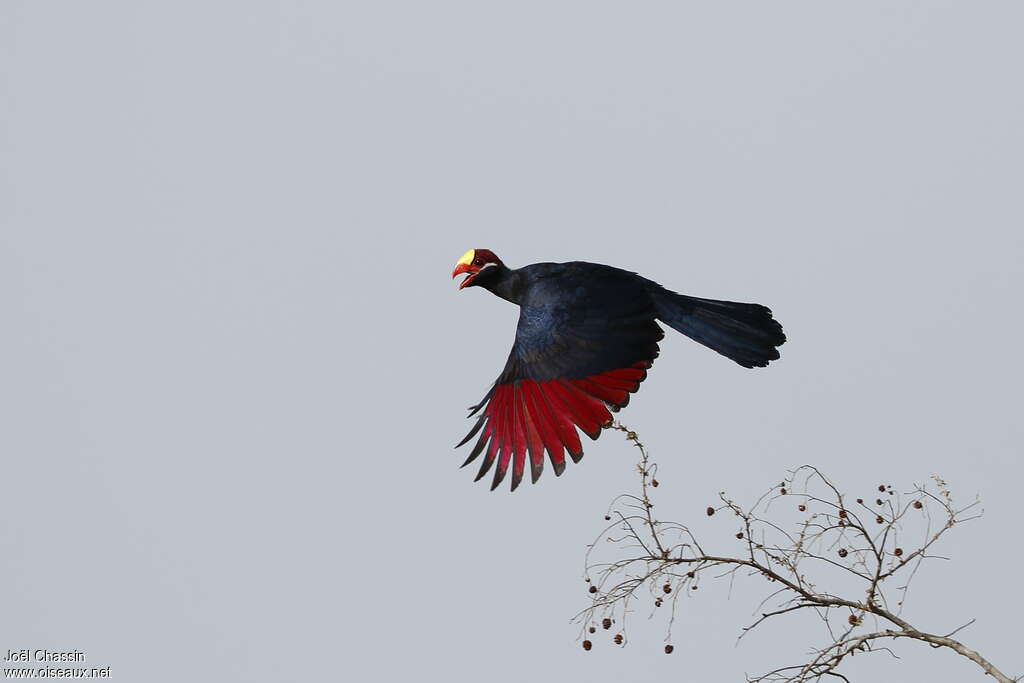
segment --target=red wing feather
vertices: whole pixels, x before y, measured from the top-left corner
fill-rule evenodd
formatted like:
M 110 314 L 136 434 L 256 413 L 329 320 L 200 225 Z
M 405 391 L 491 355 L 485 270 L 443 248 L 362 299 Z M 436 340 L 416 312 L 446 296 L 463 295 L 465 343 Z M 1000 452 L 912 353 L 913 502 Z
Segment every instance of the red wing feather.
M 582 446 L 577 432 L 570 416 L 562 403 L 550 395 L 548 388 L 549 383 L 537 383 L 537 390 L 544 403 L 548 416 L 552 421 L 559 438 L 565 446 L 574 462 L 578 462 L 582 457 Z
M 530 409 L 531 400 L 526 394 L 525 384 L 521 384 L 519 393 L 526 439 L 526 444 L 530 459 L 531 469 L 531 482 L 535 484 L 543 471 L 544 453 L 544 444 L 537 425 Z
M 565 381 L 550 382 L 550 390 L 565 402 L 571 412 L 575 423 L 591 440 L 596 440 L 603 426 L 611 420 L 611 415 L 599 401 L 591 399 Z
M 527 455 L 530 461 L 532 482 L 537 482 L 543 470 L 544 453 L 547 453 L 557 477 L 565 470 L 565 451 L 578 463 L 583 454 L 577 428 L 595 440 L 612 421 L 611 412 L 627 405 L 630 393 L 636 392 L 645 377 L 649 363 L 637 363 L 629 367 L 617 369 L 583 378 L 542 381 L 523 379 L 497 385 L 486 400 L 486 407 L 471 431 L 459 445 L 466 443 L 479 432 L 479 437 L 464 466 L 484 454 L 476 480 L 482 479 L 496 463 L 491 488 L 499 486 L 512 466 L 511 489 L 517 488 L 524 476 Z
M 511 385 L 507 385 L 503 397 L 502 423 L 499 428 L 501 439 L 494 476 L 491 487 L 492 490 L 498 486 L 506 475 L 513 451 L 513 436 L 514 428 L 512 424 L 514 417 L 513 406 L 509 396 L 512 391 Z
M 542 444 L 538 450 L 539 454 L 538 471 L 542 465 L 544 449 L 548 452 L 556 477 L 564 471 L 565 465 L 564 449 L 553 423 L 554 418 L 550 415 L 547 407 L 536 386 L 535 382 L 531 380 L 523 380 L 524 398 L 532 422 L 536 425 Z
M 481 438 L 481 443 L 485 438 L 490 437 L 490 443 L 485 456 L 475 480 L 482 479 L 490 469 L 499 453 L 503 438 L 503 420 L 507 403 L 505 399 L 509 386 L 503 385 L 496 388 L 487 405 L 484 415 L 487 420 L 487 426 Z M 470 457 L 463 466 L 472 461 L 472 453 Z M 478 452 L 476 447 L 473 452 Z
M 594 381 L 586 380 L 569 380 L 573 385 L 592 396 L 612 406 L 613 410 L 617 410 L 628 402 L 628 392 L 621 389 L 612 388 Z
M 524 476 L 526 453 L 526 433 L 524 409 L 521 399 L 521 391 L 519 383 L 514 383 L 512 405 L 513 414 L 512 429 L 512 438 L 514 454 L 513 467 L 513 476 L 511 486 L 512 490 L 516 489 Z

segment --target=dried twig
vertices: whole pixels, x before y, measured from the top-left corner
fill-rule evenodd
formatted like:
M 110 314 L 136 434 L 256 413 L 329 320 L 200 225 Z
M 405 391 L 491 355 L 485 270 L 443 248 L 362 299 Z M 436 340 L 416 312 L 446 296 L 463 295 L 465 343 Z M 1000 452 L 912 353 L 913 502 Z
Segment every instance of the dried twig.
M 617 496 L 605 517 L 609 524 L 586 552 L 586 576 L 593 602 L 575 617 L 583 630 L 584 648 L 593 647 L 586 634 L 620 623 L 614 642 L 622 644 L 626 618 L 633 602 L 648 599 L 658 608 L 669 600 L 669 630 L 675 615 L 678 597 L 698 587 L 701 577 L 735 579 L 738 572 L 763 577 L 774 589 L 759 606 L 756 620 L 741 630 L 740 637 L 787 613 L 815 612 L 828 635 L 827 644 L 814 648 L 808 661 L 747 678 L 752 682 L 814 682 L 826 676 L 847 680 L 837 669 L 855 652 L 885 652 L 896 656 L 884 643 L 910 638 L 952 650 L 972 661 L 1001 683 L 1015 682 L 978 653 L 951 637 L 974 621 L 941 636 L 918 629 L 900 614 L 911 582 L 925 560 L 940 557 L 931 553 L 937 542 L 956 525 L 978 518 L 979 501 L 957 508 L 945 482 L 938 477 L 903 494 L 881 483 L 873 500 L 850 500 L 818 469 L 807 464 L 792 471 L 746 509 L 721 492 L 718 505 L 707 508 L 708 516 L 730 512 L 740 521 L 735 536 L 743 542 L 743 552 L 737 555 L 707 553 L 686 525 L 655 519 L 651 494 L 658 485 L 656 468 L 636 433 L 617 423 L 612 425 L 640 450 L 638 467 L 641 483 L 640 493 Z M 847 597 L 825 590 L 823 581 L 843 576 L 861 585 L 863 597 Z M 801 513 L 797 523 L 774 521 L 767 516 L 771 504 L 785 500 Z M 599 563 L 595 556 L 601 539 L 614 541 L 608 545 L 627 555 Z M 924 530 L 914 547 L 900 545 L 909 532 L 923 526 Z M 868 616 L 885 627 L 869 630 L 863 626 Z M 903 585 L 889 586 L 898 575 Z

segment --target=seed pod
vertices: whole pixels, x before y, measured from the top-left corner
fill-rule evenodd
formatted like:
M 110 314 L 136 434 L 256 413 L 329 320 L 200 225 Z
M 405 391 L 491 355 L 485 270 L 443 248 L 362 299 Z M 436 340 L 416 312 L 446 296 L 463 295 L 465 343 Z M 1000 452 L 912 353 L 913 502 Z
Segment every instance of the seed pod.
M 612 622 L 610 618 L 604 618 L 602 621 L 602 627 L 606 630 L 610 629 Z
M 779 489 L 781 490 L 779 491 L 781 495 L 786 495 L 787 493 L 786 487 L 785 489 L 784 487 Z
M 690 571 L 688 572 L 687 573 L 687 577 L 691 578 L 691 579 L 695 577 L 695 571 Z
M 608 521 L 611 519 L 610 515 L 605 515 L 604 518 L 607 522 Z
M 856 501 L 859 504 L 863 504 L 863 502 L 864 502 L 862 498 L 857 498 Z
M 742 539 L 744 535 L 743 536 L 743 532 L 739 532 L 736 534 L 736 538 L 738 539 Z
M 706 511 L 707 516 L 713 516 L 715 513 L 715 508 L 709 506 Z
M 674 650 L 674 646 L 671 644 L 666 644 L 664 650 L 666 654 L 671 654 Z
M 913 502 L 913 506 L 915 509 L 919 509 L 923 508 L 923 504 L 920 500 Z
M 590 593 L 597 593 L 598 591 L 597 587 L 593 585 L 591 585 L 588 590 L 589 590 Z
M 844 558 L 848 555 L 848 551 L 844 548 L 840 548 L 838 551 L 839 556 L 843 558 Z
M 884 502 L 880 499 L 876 499 L 876 501 L 875 501 L 877 505 L 882 505 L 883 503 Z
M 662 589 L 665 594 L 670 594 L 672 591 L 670 584 L 665 584 Z
M 588 632 L 592 634 L 596 632 L 596 627 L 592 626 L 591 625 L 588 629 Z
M 798 510 L 802 512 L 805 512 L 806 510 L 806 505 L 802 504 L 801 503 L 798 507 Z
M 623 641 L 623 636 L 620 634 L 616 634 L 613 639 L 613 640 L 617 645 L 621 645 Z
M 655 606 L 659 608 L 662 604 L 662 598 L 658 597 L 660 598 L 656 598 L 655 602 Z
M 876 519 L 876 523 L 881 524 L 885 523 L 884 522 L 884 518 L 881 516 L 877 516 Z
M 850 614 L 848 618 L 848 622 L 853 626 L 856 626 L 860 624 L 860 619 L 854 614 Z
M 651 484 L 654 487 L 658 487 L 659 485 L 659 484 L 658 480 L 654 479 L 652 479 Z
M 902 548 L 897 547 L 894 551 L 894 555 L 898 557 L 902 556 L 903 552 Z
M 582 642 L 582 646 L 585 651 L 590 651 L 592 647 L 592 642 L 589 640 L 585 640 Z
M 838 513 L 839 517 L 844 519 L 847 518 L 847 511 L 844 509 L 840 509 Z
M 884 492 L 886 488 L 884 484 L 880 484 L 878 487 L 878 491 L 883 492 Z

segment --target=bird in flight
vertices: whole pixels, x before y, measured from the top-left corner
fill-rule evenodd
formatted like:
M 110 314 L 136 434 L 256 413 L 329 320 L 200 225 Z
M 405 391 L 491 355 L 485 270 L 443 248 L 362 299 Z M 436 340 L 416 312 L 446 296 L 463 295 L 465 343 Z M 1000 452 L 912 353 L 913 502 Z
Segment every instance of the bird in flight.
M 521 307 L 515 339 L 504 369 L 483 399 L 470 409 L 470 418 L 480 412 L 472 429 L 456 448 L 479 436 L 463 466 L 484 455 L 476 480 L 482 479 L 496 462 L 491 489 L 498 488 L 512 465 L 511 490 L 515 490 L 522 481 L 528 456 L 534 484 L 543 472 L 545 450 L 557 477 L 565 470 L 565 452 L 577 463 L 584 456 L 577 428 L 594 441 L 612 422 L 612 413 L 626 406 L 659 354 L 658 343 L 665 335 L 657 320 L 747 368 L 763 367 L 780 356 L 777 348 L 787 340 L 781 326 L 763 305 L 706 299 L 677 294 L 638 274 L 605 265 L 584 262 L 538 263 L 511 270 L 489 249 L 470 249 L 457 261 L 451 277 L 466 274 L 458 289 L 477 286 Z

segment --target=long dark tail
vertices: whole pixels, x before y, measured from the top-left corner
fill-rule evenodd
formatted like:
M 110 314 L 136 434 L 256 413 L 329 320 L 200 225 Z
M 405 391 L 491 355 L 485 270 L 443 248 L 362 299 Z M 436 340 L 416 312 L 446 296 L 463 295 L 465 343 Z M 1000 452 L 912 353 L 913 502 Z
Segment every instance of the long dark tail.
M 781 356 L 777 348 L 787 340 L 780 324 L 772 318 L 771 310 L 759 304 L 741 303 L 697 298 L 679 294 L 660 288 L 652 293 L 659 319 L 676 330 L 747 368 L 764 366 Z

